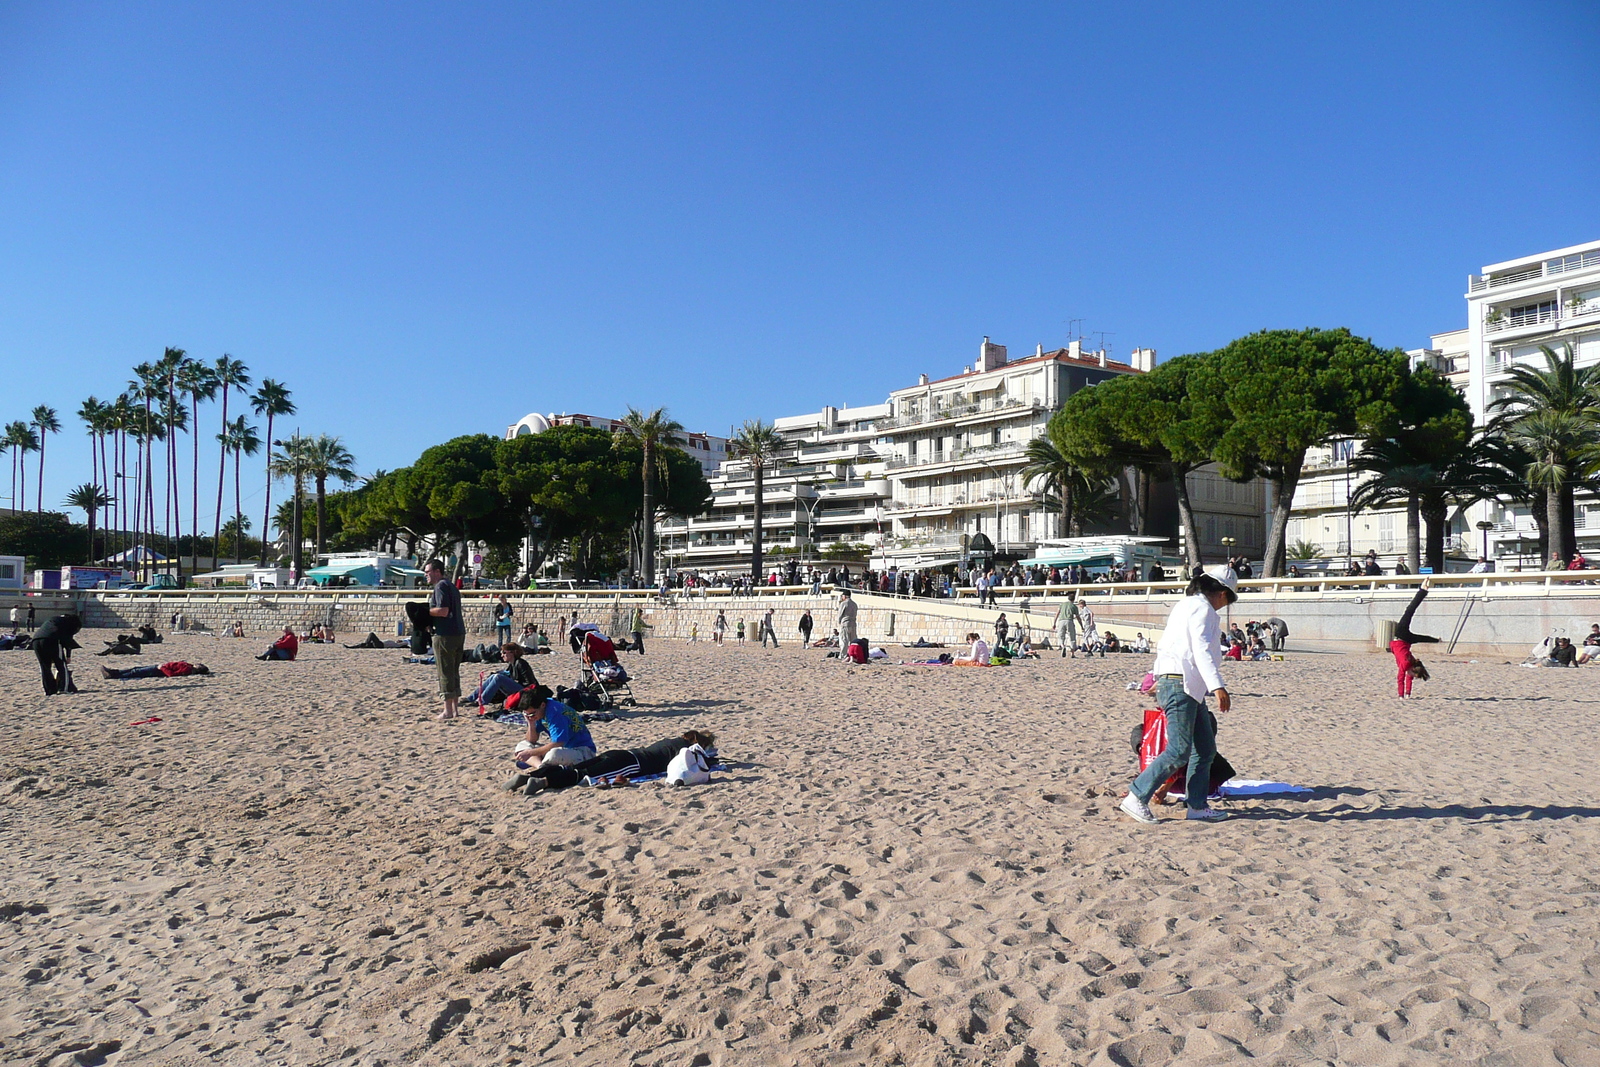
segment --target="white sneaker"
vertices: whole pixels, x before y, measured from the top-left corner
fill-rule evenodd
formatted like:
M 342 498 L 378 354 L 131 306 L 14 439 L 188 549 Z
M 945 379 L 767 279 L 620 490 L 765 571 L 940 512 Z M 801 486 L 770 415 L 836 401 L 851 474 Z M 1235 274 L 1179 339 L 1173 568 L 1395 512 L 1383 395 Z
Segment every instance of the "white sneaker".
M 1201 809 L 1187 809 L 1186 820 L 1196 820 L 1214 822 L 1219 822 L 1228 818 L 1227 813 L 1213 808 L 1205 808 Z
M 1130 792 L 1122 801 L 1120 805 L 1121 811 L 1138 821 L 1147 824 L 1154 824 L 1159 822 L 1147 805 Z

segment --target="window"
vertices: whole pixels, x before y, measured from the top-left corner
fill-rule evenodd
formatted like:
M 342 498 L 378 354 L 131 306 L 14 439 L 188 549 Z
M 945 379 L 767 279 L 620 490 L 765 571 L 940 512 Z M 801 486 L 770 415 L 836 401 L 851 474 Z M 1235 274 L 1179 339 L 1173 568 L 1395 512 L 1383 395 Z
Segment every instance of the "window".
M 1213 544 L 1218 543 L 1217 528 L 1217 519 L 1213 516 L 1208 516 L 1205 521 L 1203 542 Z
M 1396 513 L 1388 512 L 1378 514 L 1378 551 L 1385 553 L 1392 552 L 1395 548 L 1395 539 Z

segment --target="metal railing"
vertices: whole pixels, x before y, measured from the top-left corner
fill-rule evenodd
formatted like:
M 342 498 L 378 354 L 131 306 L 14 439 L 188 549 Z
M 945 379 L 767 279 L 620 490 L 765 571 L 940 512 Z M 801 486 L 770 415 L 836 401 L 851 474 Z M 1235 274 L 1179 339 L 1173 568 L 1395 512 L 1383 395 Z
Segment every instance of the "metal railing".
M 979 401 L 948 405 L 937 406 L 928 411 L 879 420 L 876 425 L 882 429 L 901 428 L 977 415 L 1028 409 L 1035 409 L 1044 407 L 1043 401 L 1038 399 L 1023 400 L 1019 399 L 1007 399 L 1002 401 Z
M 934 453 L 927 456 L 897 457 L 888 460 L 886 466 L 891 470 L 963 461 L 971 459 L 1006 458 L 1024 453 L 1027 444 L 1020 442 L 1006 442 L 998 445 L 985 445 Z
M 1491 276 L 1469 275 L 1469 292 L 1474 293 L 1516 284 L 1543 277 L 1557 275 L 1600 266 L 1600 249 L 1544 261 L 1539 264 L 1513 272 Z

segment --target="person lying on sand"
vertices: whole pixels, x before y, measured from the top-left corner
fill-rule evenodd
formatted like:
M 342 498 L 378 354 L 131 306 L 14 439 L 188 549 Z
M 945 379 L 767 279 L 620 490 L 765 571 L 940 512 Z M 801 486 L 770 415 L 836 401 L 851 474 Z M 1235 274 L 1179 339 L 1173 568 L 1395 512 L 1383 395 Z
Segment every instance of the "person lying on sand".
M 520 762 L 545 766 L 570 766 L 596 756 L 595 744 L 580 713 L 553 698 L 553 692 L 545 685 L 536 685 L 523 691 L 505 705 L 507 711 L 523 711 L 527 719 L 527 732 L 525 738 L 516 748 L 515 757 Z M 538 744 L 542 726 L 551 740 L 544 745 Z
M 181 660 L 157 665 L 151 665 L 122 669 L 117 669 L 101 666 L 101 674 L 104 679 L 113 680 L 130 680 L 166 677 L 180 677 L 192 675 L 207 675 L 211 673 L 209 667 L 204 664 L 192 664 Z
M 990 666 L 991 658 L 989 646 L 978 633 L 968 633 L 964 639 L 972 643 L 967 655 L 956 657 L 953 661 L 954 665 L 961 666 Z
M 528 797 L 547 790 L 563 790 L 586 782 L 600 789 L 625 784 L 635 778 L 665 773 L 674 756 L 688 746 L 697 744 L 710 751 L 714 746 L 714 734 L 689 729 L 680 736 L 668 738 L 640 748 L 610 750 L 571 766 L 546 765 L 534 770 L 519 772 L 508 781 L 506 787 L 510 791 L 522 789 Z

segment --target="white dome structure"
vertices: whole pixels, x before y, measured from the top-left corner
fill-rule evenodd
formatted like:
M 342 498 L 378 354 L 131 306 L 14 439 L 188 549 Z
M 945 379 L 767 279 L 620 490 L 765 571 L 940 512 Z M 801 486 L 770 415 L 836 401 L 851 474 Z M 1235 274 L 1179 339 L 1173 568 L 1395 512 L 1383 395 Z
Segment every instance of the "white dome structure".
M 550 428 L 550 423 L 547 417 L 537 413 L 530 413 L 522 418 L 519 422 L 508 428 L 506 436 L 508 440 L 517 437 L 541 433 Z

